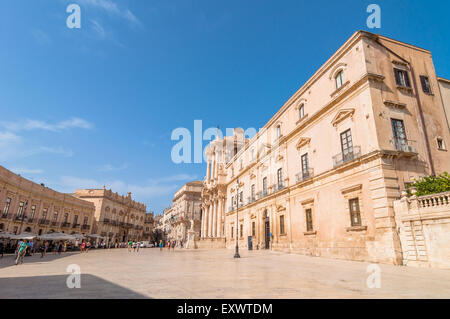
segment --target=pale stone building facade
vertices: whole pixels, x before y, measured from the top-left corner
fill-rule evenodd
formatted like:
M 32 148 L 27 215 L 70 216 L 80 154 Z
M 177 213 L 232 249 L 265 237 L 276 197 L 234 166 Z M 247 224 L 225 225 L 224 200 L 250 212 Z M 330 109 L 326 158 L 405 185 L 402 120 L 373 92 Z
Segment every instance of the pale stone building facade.
M 61 193 L 26 179 L 0 166 L 0 231 L 15 233 L 20 233 L 27 232 L 39 235 L 56 232 L 61 232 L 69 234 L 81 234 L 85 235 L 90 234 L 94 221 L 94 212 L 95 208 L 92 203 L 76 198 L 68 194 Z
M 184 184 L 174 195 L 172 202 L 171 215 L 169 222 L 171 230 L 170 234 L 170 238 L 179 241 L 187 242 L 188 236 L 188 231 L 190 230 L 192 221 L 194 224 L 194 229 L 200 236 L 201 212 L 202 214 L 201 206 L 202 202 L 201 199 L 201 195 L 203 187 L 203 182 L 199 181 L 195 181 Z
M 154 213 L 152 212 L 150 212 L 145 215 L 144 225 L 143 236 L 142 240 L 147 241 L 152 241 L 154 238 L 153 234 L 155 226 Z
M 130 193 L 125 196 L 118 194 L 104 188 L 102 189 L 90 189 L 76 190 L 74 196 L 83 200 L 91 202 L 95 205 L 95 222 L 91 233 L 99 235 L 105 238 L 107 242 L 112 242 L 112 243 L 128 241 L 138 241 L 143 240 L 143 233 L 146 215 L 146 205 L 133 200 Z
M 384 37 L 361 31 L 355 33 L 285 104 L 255 136 L 247 141 L 242 130 L 236 130 L 233 136 L 213 141 L 207 149 L 208 166 L 203 193 L 202 243 L 210 245 L 234 247 L 238 231 L 240 247 L 247 247 L 250 235 L 254 248 L 267 248 L 318 256 L 399 264 L 403 263 L 402 250 L 393 207 L 394 200 L 399 199 L 401 191 L 416 178 L 450 170 L 450 156 L 445 146 L 450 138 L 437 78 L 430 51 Z M 236 208 L 239 204 L 239 218 L 236 224 Z
M 445 79 L 441 77 L 438 77 L 438 82 L 441 94 L 445 112 L 446 117 L 449 129 L 450 129 L 450 80 Z

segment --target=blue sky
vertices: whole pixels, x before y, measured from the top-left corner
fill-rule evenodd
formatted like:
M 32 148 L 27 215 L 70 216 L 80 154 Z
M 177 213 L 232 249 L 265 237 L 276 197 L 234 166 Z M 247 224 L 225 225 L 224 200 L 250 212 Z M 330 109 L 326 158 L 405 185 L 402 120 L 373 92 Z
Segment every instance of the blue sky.
M 174 164 L 171 160 L 171 149 L 176 143 L 170 139 L 171 131 L 180 126 L 193 130 L 194 119 L 203 120 L 203 127 L 262 127 L 283 104 L 352 33 L 361 29 L 368 30 L 366 8 L 372 1 L 343 0 L 339 1 L 233 1 L 69 0 L 8 0 L 0 4 L 0 164 L 34 181 L 64 192 L 72 192 L 77 188 L 95 188 L 104 185 L 120 193 L 132 192 L 135 198 L 146 203 L 149 210 L 159 213 L 170 204 L 173 193 L 188 180 L 203 179 L 206 164 Z M 432 50 L 437 74 L 450 79 L 450 36 L 449 1 L 376 1 L 382 8 L 382 28 L 372 31 Z M 66 25 L 66 6 L 74 2 L 81 6 L 82 29 L 68 29 Z

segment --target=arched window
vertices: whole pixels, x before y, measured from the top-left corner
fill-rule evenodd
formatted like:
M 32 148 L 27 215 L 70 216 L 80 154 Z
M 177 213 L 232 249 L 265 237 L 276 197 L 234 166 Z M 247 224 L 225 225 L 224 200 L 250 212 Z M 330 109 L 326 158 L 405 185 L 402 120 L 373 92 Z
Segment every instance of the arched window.
M 305 109 L 304 104 L 301 104 L 299 107 L 299 119 L 302 119 L 305 115 Z
M 336 85 L 336 89 L 337 89 L 341 88 L 344 83 L 344 71 L 342 70 L 340 71 L 339 71 L 335 77 Z

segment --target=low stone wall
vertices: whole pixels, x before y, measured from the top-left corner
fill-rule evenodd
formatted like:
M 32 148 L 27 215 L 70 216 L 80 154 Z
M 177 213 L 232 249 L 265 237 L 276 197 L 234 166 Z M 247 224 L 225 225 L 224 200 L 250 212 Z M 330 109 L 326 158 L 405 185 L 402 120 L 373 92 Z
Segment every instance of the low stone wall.
M 402 247 L 403 259 L 403 264 L 408 266 L 431 267 L 450 269 L 450 192 L 418 197 L 414 195 L 408 198 L 405 192 L 400 200 L 394 202 L 394 207 L 397 225 Z
M 200 240 L 196 241 L 196 248 L 201 249 L 219 249 L 226 248 L 226 243 L 224 238 L 201 238 Z

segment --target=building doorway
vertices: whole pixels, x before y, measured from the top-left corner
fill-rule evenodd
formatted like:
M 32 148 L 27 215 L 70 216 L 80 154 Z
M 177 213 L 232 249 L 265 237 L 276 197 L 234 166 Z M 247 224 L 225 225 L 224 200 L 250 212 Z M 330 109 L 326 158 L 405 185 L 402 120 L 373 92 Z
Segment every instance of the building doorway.
M 270 223 L 269 214 L 267 210 L 265 210 L 264 217 L 264 223 L 265 237 L 264 235 L 265 241 L 265 249 L 270 249 Z

